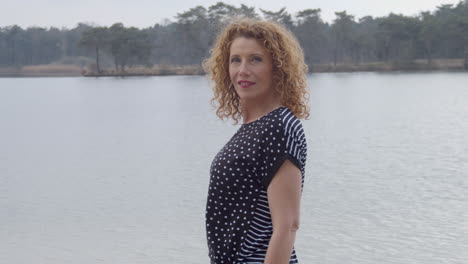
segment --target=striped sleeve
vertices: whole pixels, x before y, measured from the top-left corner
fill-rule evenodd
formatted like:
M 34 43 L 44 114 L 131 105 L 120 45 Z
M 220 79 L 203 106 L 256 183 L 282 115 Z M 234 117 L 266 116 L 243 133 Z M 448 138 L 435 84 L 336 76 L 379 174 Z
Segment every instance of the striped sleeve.
M 290 160 L 293 164 L 299 168 L 303 178 L 307 150 L 306 147 L 306 140 L 301 122 L 288 109 L 285 109 L 278 120 L 272 125 L 269 128 L 263 139 L 260 152 L 260 178 L 262 184 L 266 189 L 285 160 Z

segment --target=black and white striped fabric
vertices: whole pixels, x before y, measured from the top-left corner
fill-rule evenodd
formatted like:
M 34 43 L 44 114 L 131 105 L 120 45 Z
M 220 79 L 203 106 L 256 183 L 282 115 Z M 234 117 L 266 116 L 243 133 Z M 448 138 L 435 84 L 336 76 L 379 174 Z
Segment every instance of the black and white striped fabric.
M 272 233 L 272 224 L 267 195 L 267 189 L 274 176 L 284 161 L 288 159 L 301 170 L 302 179 L 301 190 L 303 189 L 307 151 L 306 137 L 301 123 L 287 107 L 280 107 L 253 122 L 241 125 L 239 129 L 215 157 L 210 167 L 210 180 L 206 208 L 206 233 L 211 264 L 236 264 L 240 263 L 263 264 Z M 291 253 L 290 263 L 298 263 L 295 247 Z

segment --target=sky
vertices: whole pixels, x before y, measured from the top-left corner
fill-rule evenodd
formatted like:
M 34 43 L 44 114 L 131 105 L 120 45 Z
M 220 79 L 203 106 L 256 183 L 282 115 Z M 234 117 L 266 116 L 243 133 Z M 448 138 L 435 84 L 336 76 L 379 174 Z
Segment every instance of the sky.
M 24 28 L 32 26 L 48 27 L 52 26 L 60 28 L 73 28 L 80 22 L 103 26 L 109 26 L 117 22 L 121 22 L 126 26 L 133 26 L 141 28 L 150 27 L 157 23 L 164 23 L 165 18 L 174 21 L 176 15 L 198 5 L 209 7 L 220 0 L 194 0 L 190 1 L 184 0 L 100 0 L 13 0 L 0 0 L 0 28 L 16 24 Z M 259 8 L 271 11 L 276 11 L 285 6 L 287 11 L 293 15 L 299 11 L 306 9 L 320 8 L 322 17 L 326 22 L 332 22 L 335 16 L 334 12 L 346 10 L 348 14 L 354 15 L 356 19 L 369 15 L 376 17 L 385 16 L 391 13 L 402 14 L 410 16 L 416 16 L 422 11 L 433 11 L 442 4 L 458 4 L 461 0 L 319 0 L 290 0 L 286 1 L 266 0 L 253 0 L 249 1 L 227 0 L 222 2 L 238 7 L 242 4 L 256 8 L 257 13 L 261 13 Z

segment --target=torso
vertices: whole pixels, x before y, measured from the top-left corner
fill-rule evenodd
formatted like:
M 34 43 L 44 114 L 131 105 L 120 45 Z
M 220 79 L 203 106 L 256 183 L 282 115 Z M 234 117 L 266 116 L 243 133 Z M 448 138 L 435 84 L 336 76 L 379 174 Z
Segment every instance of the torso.
M 280 107 L 260 118 L 247 124 L 243 124 L 215 157 L 210 167 L 210 181 L 206 209 L 206 225 L 209 253 L 211 263 L 226 263 L 233 264 L 250 262 L 264 258 L 272 232 L 272 227 L 266 189 L 269 181 L 265 181 L 264 164 L 275 161 L 269 159 L 277 155 L 281 155 L 280 151 L 286 150 L 287 141 L 282 133 L 289 124 L 291 129 L 296 129 L 303 132 L 301 124 L 286 107 Z M 301 169 L 303 180 L 306 156 L 304 151 L 296 152 L 294 159 Z M 290 263 L 298 263 L 294 249 Z M 306 150 L 305 136 L 300 146 L 302 150 Z M 295 137 L 299 134 L 295 132 Z

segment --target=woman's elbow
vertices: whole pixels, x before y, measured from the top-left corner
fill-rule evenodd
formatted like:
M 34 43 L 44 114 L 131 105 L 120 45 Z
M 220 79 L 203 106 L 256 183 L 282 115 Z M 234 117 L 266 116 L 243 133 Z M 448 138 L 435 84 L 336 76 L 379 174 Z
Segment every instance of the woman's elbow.
M 296 231 L 298 230 L 300 225 L 299 220 L 299 218 L 295 219 L 292 222 L 291 226 L 291 230 L 295 232 Z
M 291 218 L 286 221 L 284 221 L 280 224 L 275 225 L 274 223 L 273 226 L 273 231 L 280 232 L 296 232 L 299 228 L 300 224 L 299 222 L 299 218 Z

